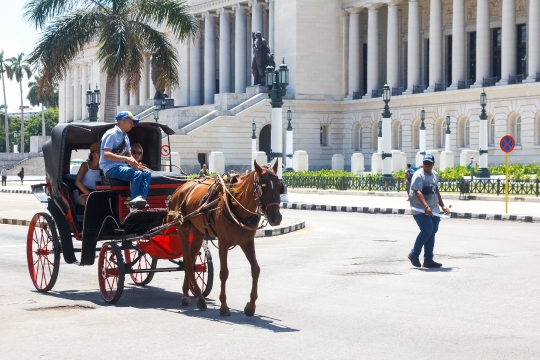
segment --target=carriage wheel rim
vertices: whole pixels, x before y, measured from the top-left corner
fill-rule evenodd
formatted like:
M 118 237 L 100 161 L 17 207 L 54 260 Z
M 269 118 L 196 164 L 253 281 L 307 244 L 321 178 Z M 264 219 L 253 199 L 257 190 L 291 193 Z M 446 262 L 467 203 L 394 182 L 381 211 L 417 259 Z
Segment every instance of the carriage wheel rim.
M 100 287 L 102 295 L 107 302 L 114 298 L 118 289 L 118 263 L 116 257 L 115 251 L 111 245 L 107 243 L 102 248 L 100 252 L 99 261 L 99 267 L 101 274 L 99 278 Z
M 207 285 L 207 279 L 208 273 L 206 264 L 207 262 L 206 256 L 203 250 L 196 258 L 194 266 L 194 269 L 201 266 L 201 265 L 205 267 L 205 271 L 200 272 L 194 271 L 195 280 L 198 284 L 202 294 L 205 290 Z M 190 282 L 190 289 L 193 294 L 194 294 L 194 284 Z
M 152 269 L 152 259 L 149 254 L 144 254 L 139 260 L 139 261 L 132 266 L 132 270 L 143 270 Z M 135 284 L 143 284 L 150 274 L 148 271 L 144 273 L 129 273 L 132 279 Z M 129 263 L 139 255 L 139 252 L 135 249 L 125 250 L 126 263 Z
M 53 236 L 51 228 L 46 219 L 43 215 L 37 214 L 32 218 L 27 241 L 31 243 L 27 245 L 27 249 L 28 265 L 31 278 L 34 285 L 38 290 L 42 290 L 48 287 L 54 277 L 55 267 L 55 252 Z

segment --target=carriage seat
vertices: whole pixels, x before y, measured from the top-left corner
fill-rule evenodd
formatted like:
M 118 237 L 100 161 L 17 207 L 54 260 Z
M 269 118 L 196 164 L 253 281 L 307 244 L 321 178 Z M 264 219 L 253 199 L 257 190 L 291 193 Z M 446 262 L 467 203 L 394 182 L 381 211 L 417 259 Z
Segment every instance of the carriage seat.
M 152 172 L 150 185 L 160 185 L 179 184 L 183 184 L 187 181 L 187 177 L 180 173 L 158 172 Z M 113 178 L 110 178 L 106 176 L 102 176 L 101 185 L 120 186 L 128 186 L 131 184 L 128 182 Z

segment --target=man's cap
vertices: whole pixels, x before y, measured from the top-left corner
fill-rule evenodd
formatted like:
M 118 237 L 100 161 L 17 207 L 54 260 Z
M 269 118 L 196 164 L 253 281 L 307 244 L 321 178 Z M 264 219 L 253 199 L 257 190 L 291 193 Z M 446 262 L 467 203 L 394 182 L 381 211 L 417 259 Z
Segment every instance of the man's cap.
M 474 159 L 474 157 L 471 157 L 471 159 Z
M 118 113 L 116 117 L 116 121 L 119 121 L 125 118 L 130 118 L 136 124 L 141 120 L 134 118 L 133 114 L 129 111 L 122 111 Z
M 431 154 L 425 154 L 423 158 L 423 162 L 427 161 L 428 162 L 434 163 L 435 161 L 434 156 Z
M 95 142 L 91 144 L 90 149 L 91 152 L 99 150 L 99 144 L 96 142 Z

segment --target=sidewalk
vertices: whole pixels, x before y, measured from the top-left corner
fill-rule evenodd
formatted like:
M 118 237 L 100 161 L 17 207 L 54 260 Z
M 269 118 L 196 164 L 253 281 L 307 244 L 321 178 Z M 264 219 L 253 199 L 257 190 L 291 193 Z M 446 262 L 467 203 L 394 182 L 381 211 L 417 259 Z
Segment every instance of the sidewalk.
M 308 189 L 288 189 L 289 203 L 283 204 L 283 208 L 335 211 L 344 211 L 353 212 L 375 213 L 410 214 L 410 206 L 405 193 L 379 193 L 370 195 L 366 192 L 358 192 L 352 196 L 351 191 L 346 192 L 317 190 L 305 191 Z M 531 222 L 540 222 L 540 205 L 534 197 L 535 202 L 529 201 L 524 202 L 516 201 L 508 202 L 508 216 L 505 212 L 505 204 L 503 196 L 498 199 L 480 200 L 458 200 L 458 195 L 453 194 L 443 195 L 443 199 L 446 205 L 452 205 L 453 217 L 462 218 L 472 218 L 502 220 L 513 220 Z M 324 210 L 320 206 L 325 206 Z

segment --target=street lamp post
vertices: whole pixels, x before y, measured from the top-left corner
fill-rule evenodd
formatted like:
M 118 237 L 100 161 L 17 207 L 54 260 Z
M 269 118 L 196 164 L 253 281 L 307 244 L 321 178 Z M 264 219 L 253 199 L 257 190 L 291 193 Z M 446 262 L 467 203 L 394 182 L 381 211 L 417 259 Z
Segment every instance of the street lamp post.
M 292 166 L 293 150 L 293 129 L 291 124 L 292 118 L 292 111 L 290 107 L 289 106 L 287 113 L 287 119 L 288 123 L 286 137 L 286 146 L 287 150 L 286 161 L 286 167 L 285 171 L 289 172 L 293 172 L 294 171 Z
M 17 137 L 17 131 L 14 131 L 14 146 L 13 151 L 14 153 L 18 153 L 17 144 L 16 145 Z
M 480 144 L 479 149 L 479 168 L 476 174 L 476 178 L 490 178 L 490 173 L 488 169 L 488 141 L 487 137 L 488 133 L 487 128 L 487 115 L 485 109 L 486 104 L 487 106 L 487 98 L 486 94 L 483 89 L 480 95 L 480 104 L 482 108 L 480 115 L 480 133 L 479 140 Z
M 253 119 L 252 124 L 252 135 L 251 140 L 252 138 L 251 145 L 251 156 L 252 162 L 253 162 L 256 150 L 256 138 L 257 140 L 256 133 L 256 125 Z M 253 164 L 252 165 L 253 167 Z
M 158 107 L 156 106 L 154 106 L 154 111 L 153 116 L 156 123 L 159 122 L 159 111 L 160 111 Z
M 419 147 L 420 153 L 423 157 L 426 153 L 426 136 L 425 117 L 425 111 L 423 107 L 420 112 L 420 116 L 421 122 L 419 130 Z
M 447 128 L 446 127 L 445 138 L 445 150 L 446 152 L 450 152 L 451 151 L 450 146 L 450 142 L 451 142 L 450 138 L 451 138 L 450 124 L 451 122 L 450 115 L 447 115 L 445 120 Z
M 391 143 L 391 116 L 392 114 L 389 110 L 388 104 L 390 100 L 390 87 L 386 83 L 383 88 L 383 100 L 385 104 L 384 109 L 382 113 L 382 170 L 383 178 L 390 179 L 392 178 L 391 171 L 392 164 Z
M 378 123 L 378 150 L 377 152 L 381 154 L 382 154 L 383 150 L 382 145 L 382 120 L 379 120 Z
M 271 160 L 275 158 L 278 163 L 278 177 L 282 179 L 282 166 L 281 166 L 283 154 L 282 133 L 282 113 L 283 99 L 286 94 L 288 83 L 289 85 L 289 70 L 283 59 L 283 61 L 278 70 L 275 70 L 270 64 L 266 69 L 265 77 L 268 88 L 269 98 L 271 99 L 270 103 L 272 107 L 271 120 L 271 147 L 270 156 Z
M 99 108 L 100 103 L 101 105 L 101 94 L 96 84 L 96 88 L 93 92 L 90 87 L 90 86 L 86 93 L 86 105 L 88 109 L 89 119 L 90 122 L 97 122 L 98 118 Z

